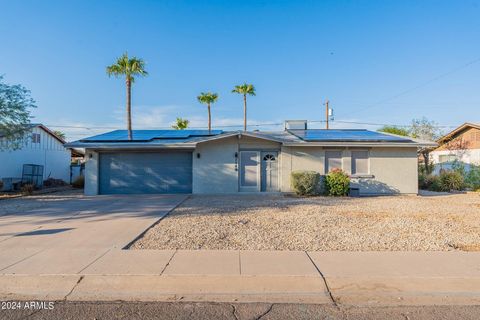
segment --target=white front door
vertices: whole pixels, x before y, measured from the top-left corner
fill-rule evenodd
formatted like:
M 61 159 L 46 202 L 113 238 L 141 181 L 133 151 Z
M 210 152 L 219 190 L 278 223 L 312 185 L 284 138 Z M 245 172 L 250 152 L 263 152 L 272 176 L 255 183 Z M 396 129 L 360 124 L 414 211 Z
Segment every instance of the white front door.
M 240 181 L 239 183 L 240 191 L 245 192 L 256 192 L 260 191 L 260 178 L 261 174 L 260 165 L 260 152 L 256 151 L 240 151 Z

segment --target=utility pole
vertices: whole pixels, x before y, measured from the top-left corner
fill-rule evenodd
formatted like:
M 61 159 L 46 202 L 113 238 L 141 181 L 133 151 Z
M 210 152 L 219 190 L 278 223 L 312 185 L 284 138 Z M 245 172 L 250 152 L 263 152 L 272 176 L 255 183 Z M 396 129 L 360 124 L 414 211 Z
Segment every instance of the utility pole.
M 326 128 L 328 131 L 329 127 L 329 100 L 327 99 L 325 103 L 326 111 Z

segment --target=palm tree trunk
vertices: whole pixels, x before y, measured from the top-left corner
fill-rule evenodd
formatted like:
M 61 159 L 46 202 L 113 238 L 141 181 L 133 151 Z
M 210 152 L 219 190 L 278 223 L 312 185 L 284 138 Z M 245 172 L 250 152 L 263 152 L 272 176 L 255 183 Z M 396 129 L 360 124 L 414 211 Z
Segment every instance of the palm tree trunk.
M 132 133 L 131 114 L 131 80 L 127 78 L 126 83 L 127 93 L 126 91 L 127 97 L 126 102 L 127 120 L 128 140 L 132 140 Z
M 210 135 L 211 129 L 211 112 L 210 103 L 208 103 L 208 129 Z
M 247 105 L 246 94 L 244 94 L 244 131 L 247 131 Z

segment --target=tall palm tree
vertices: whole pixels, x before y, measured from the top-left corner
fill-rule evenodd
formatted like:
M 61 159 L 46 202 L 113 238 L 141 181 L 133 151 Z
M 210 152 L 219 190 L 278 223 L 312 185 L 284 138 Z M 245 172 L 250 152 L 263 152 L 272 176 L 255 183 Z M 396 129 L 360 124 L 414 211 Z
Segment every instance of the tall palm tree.
M 208 128 L 210 134 L 211 128 L 211 104 L 216 102 L 218 99 L 218 95 L 217 93 L 205 92 L 207 93 L 202 92 L 197 98 L 197 99 L 200 103 L 205 104 L 207 105 L 208 113 Z
M 126 99 L 127 119 L 128 139 L 131 140 L 132 138 L 131 111 L 131 88 L 132 84 L 135 80 L 134 76 L 145 76 L 149 74 L 145 70 L 145 62 L 141 59 L 135 57 L 129 58 L 127 53 L 125 53 L 120 57 L 118 58 L 115 64 L 106 67 L 106 71 L 109 76 L 113 76 L 118 77 L 125 76 L 126 82 Z
M 251 84 L 243 83 L 245 84 L 235 86 L 235 87 L 232 91 L 232 93 L 235 93 L 242 94 L 244 99 L 244 131 L 248 130 L 247 129 L 247 97 L 246 99 L 247 94 L 250 95 L 254 96 L 256 95 L 254 86 Z

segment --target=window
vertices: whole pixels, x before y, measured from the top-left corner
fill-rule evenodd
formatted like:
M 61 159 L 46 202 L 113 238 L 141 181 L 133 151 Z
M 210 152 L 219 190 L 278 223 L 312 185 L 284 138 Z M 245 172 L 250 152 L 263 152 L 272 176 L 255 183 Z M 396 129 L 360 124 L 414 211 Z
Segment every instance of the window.
M 448 155 L 439 155 L 439 163 L 450 163 L 455 161 L 456 160 L 456 156 L 451 154 L 446 154 Z
M 33 133 L 32 136 L 32 143 L 40 143 L 40 134 L 38 133 Z
M 351 172 L 353 175 L 368 174 L 369 174 L 369 165 L 368 163 L 369 159 L 368 155 L 368 151 L 352 151 L 351 154 Z
M 274 155 L 270 154 L 268 154 L 264 156 L 263 160 L 266 161 L 274 161 L 276 160 Z
M 336 168 L 338 169 L 342 169 L 342 151 L 326 151 L 325 154 L 325 173 L 327 173 Z

